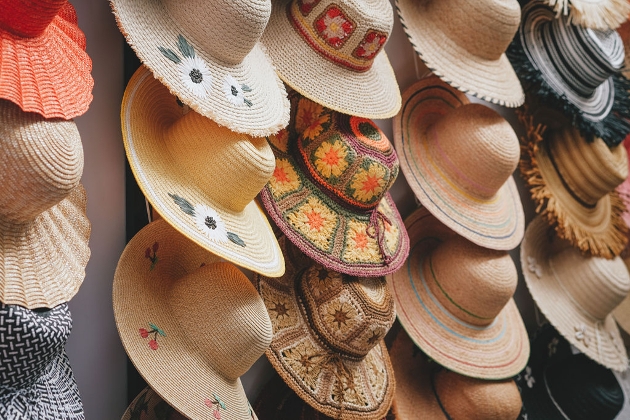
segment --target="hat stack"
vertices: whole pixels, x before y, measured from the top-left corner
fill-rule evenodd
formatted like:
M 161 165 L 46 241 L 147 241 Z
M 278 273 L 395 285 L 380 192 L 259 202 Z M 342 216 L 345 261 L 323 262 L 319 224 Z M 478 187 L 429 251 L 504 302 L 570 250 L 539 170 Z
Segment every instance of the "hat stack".
M 85 36 L 78 26 L 76 12 L 67 0 L 2 1 L 0 21 L 0 131 L 0 184 L 3 188 L 0 198 L 0 347 L 0 419 L 84 419 L 83 404 L 64 348 L 72 328 L 72 319 L 67 303 L 77 292 L 85 277 L 85 270 L 90 254 L 88 243 L 91 228 L 86 213 L 86 194 L 80 182 L 84 164 L 81 137 L 73 119 L 85 113 L 92 99 L 91 59 L 85 51 Z

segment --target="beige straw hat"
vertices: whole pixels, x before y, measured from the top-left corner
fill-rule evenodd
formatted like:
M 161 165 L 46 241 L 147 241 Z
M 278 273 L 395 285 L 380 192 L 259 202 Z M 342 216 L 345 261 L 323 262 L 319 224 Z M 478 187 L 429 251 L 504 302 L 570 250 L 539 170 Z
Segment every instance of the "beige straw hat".
M 130 80 L 124 95 L 121 116 L 124 143 L 131 168 L 140 187 L 148 200 L 167 221 L 183 234 L 201 246 L 233 263 L 269 276 L 280 276 L 284 271 L 284 260 L 272 230 L 263 212 L 254 199 L 270 178 L 275 168 L 275 157 L 266 140 L 232 132 L 184 106 L 157 81 L 145 67 L 141 67 Z
M 520 414 L 522 403 L 518 388 L 512 379 L 500 381 L 487 381 L 468 377 L 440 368 L 437 364 L 429 362 L 404 331 L 400 330 L 395 338 L 390 351 L 391 358 L 397 381 L 393 410 L 397 420 L 415 420 L 420 418 L 424 420 L 467 419 L 492 420 L 516 420 Z
M 381 119 L 393 117 L 400 110 L 401 100 L 399 89 L 394 72 L 383 49 L 393 29 L 393 11 L 389 0 L 342 0 L 334 2 L 330 0 L 274 0 L 270 20 L 261 40 L 266 47 L 281 78 L 292 88 L 304 96 L 328 108 L 346 114 L 367 118 Z
M 473 244 L 444 226 L 424 208 L 419 208 L 404 221 L 410 237 L 411 247 L 410 255 L 404 267 L 387 278 L 396 303 L 398 319 L 415 343 L 431 358 L 452 371 L 468 376 L 484 379 L 501 379 L 510 377 L 521 371 L 526 364 L 529 356 L 529 342 L 523 321 L 512 297 L 517 285 L 517 272 L 513 262 L 507 252 L 490 250 Z
M 590 255 L 608 258 L 613 258 L 622 252 L 628 240 L 628 228 L 622 218 L 625 206 L 615 189 L 628 177 L 628 157 L 623 144 L 610 148 L 600 138 L 588 143 L 574 127 L 566 126 L 543 135 L 545 128 L 540 125 L 535 125 L 533 117 L 520 111 L 519 118 L 526 128 L 527 132 L 520 164 L 521 173 L 530 189 L 531 195 L 537 205 L 537 210 L 549 224 L 555 227 L 558 236 L 567 240 L 581 251 Z
M 271 10 L 271 0 L 248 0 L 235 2 L 230 0 L 191 0 L 184 2 L 176 0 L 110 0 L 121 31 L 140 59 L 169 90 L 183 102 L 199 113 L 236 132 L 259 136 L 274 134 L 289 123 L 289 104 L 284 86 L 275 73 L 271 61 L 258 41 L 268 22 Z
M 394 140 L 401 168 L 411 188 L 419 200 L 436 218 L 463 237 L 482 247 L 500 250 L 514 249 L 521 241 L 524 230 L 524 214 L 520 198 L 512 174 L 518 165 L 519 153 L 519 141 L 509 123 L 492 109 L 479 104 L 470 104 L 465 95 L 433 76 L 415 83 L 404 92 L 403 109 L 393 120 Z
M 124 347 L 135 367 L 157 394 L 185 416 L 196 419 L 251 420 L 253 415 L 239 377 L 243 375 L 268 348 L 272 335 L 271 323 L 263 302 L 248 278 L 232 264 L 218 261 L 218 257 L 198 246 L 175 230 L 165 220 L 157 220 L 144 228 L 131 240 L 121 255 L 114 277 L 113 292 L 113 304 L 116 323 Z
M 24 113 L 17 105 L 5 100 L 0 100 L 0 184 L 3 188 L 0 197 L 0 303 L 20 305 L 32 309 L 42 307 L 52 308 L 71 299 L 77 292 L 85 277 L 85 270 L 90 254 L 88 244 L 90 225 L 86 215 L 86 193 L 79 183 L 83 169 L 83 152 L 80 135 L 74 122 L 60 119 L 46 119 L 37 113 Z
M 617 28 L 626 20 L 630 11 L 630 2 L 627 0 L 543 0 L 555 11 L 557 16 L 564 15 L 568 15 L 570 23 L 583 26 L 589 28 L 603 31 Z
M 166 402 L 154 391 L 149 387 L 146 388 L 140 392 L 128 407 L 121 419 L 122 420 L 184 420 L 187 418 L 184 417 Z
M 391 405 L 395 386 L 394 376 L 383 338 L 395 320 L 394 303 L 383 277 L 352 277 L 327 269 L 304 256 L 299 256 L 300 251 L 284 237 L 279 240 L 286 252 L 287 270 L 283 277 L 275 279 L 258 276 L 258 288 L 268 310 L 273 328 L 273 340 L 266 353 L 269 360 L 281 377 L 301 398 L 318 411 L 328 416 L 345 420 L 380 420 L 385 417 Z
M 592 359 L 610 369 L 622 371 L 628 367 L 628 357 L 618 328 L 611 313 L 623 300 L 630 290 L 630 277 L 622 260 L 618 257 L 612 260 L 596 257 L 585 257 L 567 242 L 556 237 L 549 226 L 541 217 L 537 217 L 528 226 L 521 249 L 521 258 L 526 284 L 534 300 L 549 322 L 573 345 Z
M 509 107 L 518 107 L 524 103 L 525 97 L 520 82 L 505 53 L 517 31 L 521 20 L 521 10 L 517 0 L 396 0 L 396 4 L 402 24 L 415 50 L 432 72 L 457 89 L 490 102 Z

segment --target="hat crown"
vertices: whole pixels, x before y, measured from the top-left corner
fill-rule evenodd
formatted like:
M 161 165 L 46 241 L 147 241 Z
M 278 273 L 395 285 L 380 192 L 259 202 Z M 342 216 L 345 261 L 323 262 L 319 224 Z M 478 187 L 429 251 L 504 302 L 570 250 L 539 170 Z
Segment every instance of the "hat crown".
M 272 327 L 265 305 L 254 287 L 244 274 L 231 263 L 220 262 L 204 266 L 172 282 L 167 298 L 170 310 L 189 343 L 197 349 L 204 358 L 206 362 L 227 378 L 235 380 L 246 372 L 265 351 L 272 341 Z
M 22 37 L 35 37 L 42 34 L 62 8 L 67 4 L 67 0 L 0 0 L 0 28 Z
M 363 278 L 347 276 L 327 269 L 315 263 L 300 274 L 298 289 L 298 293 L 302 301 L 310 324 L 321 340 L 332 350 L 350 357 L 363 358 L 383 339 L 395 320 L 394 302 L 384 277 Z
M 427 128 L 428 152 L 438 168 L 457 186 L 475 197 L 486 199 L 492 198 L 511 176 L 518 164 L 520 153 L 519 141 L 514 131 L 508 122 L 493 110 L 480 104 L 465 104 L 450 111 Z
M 271 14 L 271 0 L 249 0 L 243 1 L 221 0 L 216 1 L 200 0 L 163 0 L 163 4 L 171 18 L 177 23 L 179 28 L 185 28 L 186 32 L 185 36 L 203 51 L 218 60 L 228 64 L 236 64 L 241 63 L 254 47 L 262 35 Z

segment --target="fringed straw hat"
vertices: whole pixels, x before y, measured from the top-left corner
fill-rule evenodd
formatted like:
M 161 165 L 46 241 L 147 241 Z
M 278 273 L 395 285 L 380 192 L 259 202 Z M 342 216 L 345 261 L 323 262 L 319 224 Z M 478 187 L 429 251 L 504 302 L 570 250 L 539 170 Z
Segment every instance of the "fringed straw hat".
M 157 394 L 181 413 L 190 418 L 210 418 L 228 420 L 248 420 L 255 419 L 239 378 L 259 359 L 268 347 L 272 337 L 271 324 L 264 303 L 247 277 L 230 263 L 218 262 L 219 258 L 190 241 L 161 219 L 146 226 L 131 240 L 121 255 L 114 277 L 113 292 L 113 304 L 116 323 L 123 345 L 135 367 Z
M 628 229 L 621 216 L 624 210 L 624 204 L 615 190 L 628 176 L 628 157 L 623 145 L 614 146 L 611 150 L 600 138 L 588 143 L 573 126 L 565 126 L 545 134 L 544 126 L 535 124 L 533 117 L 524 112 L 519 112 L 519 118 L 525 127 L 527 133 L 524 141 L 520 166 L 521 173 L 537 206 L 537 210 L 555 229 L 558 236 L 567 240 L 581 251 L 590 255 L 608 258 L 613 258 L 622 252 L 628 240 Z
M 552 7 L 557 16 L 563 15 L 568 17 L 567 21 L 572 24 L 579 25 L 598 30 L 603 30 L 616 29 L 626 20 L 630 10 L 630 2 L 624 0 L 545 0 L 545 3 Z
M 509 123 L 492 109 L 479 104 L 470 104 L 464 94 L 433 76 L 414 83 L 404 93 L 403 108 L 393 121 L 394 139 L 402 170 L 408 183 L 418 199 L 436 218 L 463 237 L 483 247 L 500 250 L 514 249 L 521 241 L 524 230 L 524 214 L 520 198 L 512 174 L 518 165 L 519 151 L 518 138 Z
M 528 226 L 521 249 L 521 258 L 526 284 L 534 300 L 549 322 L 574 346 L 589 357 L 610 369 L 622 371 L 628 367 L 628 357 L 618 328 L 611 313 L 624 299 L 630 291 L 630 276 L 622 260 L 618 257 L 612 260 L 596 257 L 585 257 L 568 243 L 556 237 L 549 226 L 541 217 L 537 217 Z
M 383 48 L 390 36 L 393 26 L 393 11 L 389 0 L 342 0 L 334 2 L 330 0 L 274 0 L 269 24 L 261 39 L 266 47 L 282 80 L 292 88 L 313 101 L 338 112 L 368 118 L 382 119 L 394 116 L 400 108 L 401 102 L 400 93 L 394 72 Z
M 431 359 L 453 371 L 467 376 L 485 379 L 504 379 L 514 375 L 523 369 L 529 356 L 529 342 L 523 321 L 512 297 L 516 289 L 518 276 L 513 262 L 507 252 L 490 250 L 476 245 L 459 236 L 442 224 L 424 208 L 420 208 L 410 215 L 405 222 L 411 241 L 411 253 L 404 267 L 387 278 L 396 303 L 398 319 L 412 339 Z
M 233 131 L 259 137 L 275 133 L 287 125 L 289 118 L 289 106 L 284 86 L 274 71 L 273 65 L 259 42 L 270 16 L 271 0 L 248 0 L 244 1 L 220 0 L 216 1 L 194 0 L 183 2 L 176 0 L 110 0 L 120 29 L 140 59 L 163 84 L 184 103 L 202 115 Z
M 275 279 L 258 276 L 258 288 L 268 310 L 273 328 L 273 340 L 266 353 L 269 360 L 281 377 L 301 398 L 318 411 L 328 416 L 348 420 L 380 420 L 385 417 L 391 405 L 395 386 L 394 376 L 383 338 L 395 320 L 394 303 L 383 277 L 350 277 L 327 269 L 304 256 L 284 238 L 280 238 L 281 243 L 286 252 L 287 270 L 283 277 Z
M 85 277 L 85 270 L 90 254 L 88 244 L 90 225 L 86 215 L 86 193 L 79 183 L 83 169 L 83 152 L 80 135 L 74 122 L 57 119 L 48 120 L 35 113 L 24 113 L 17 105 L 5 100 L 0 100 L 0 183 L 3 189 L 0 195 L 0 303 L 21 305 L 30 309 L 42 307 L 51 308 L 72 298 L 77 292 Z
M 124 145 L 131 168 L 142 191 L 161 216 L 183 234 L 201 246 L 235 264 L 269 276 L 280 276 L 284 271 L 284 260 L 273 231 L 263 212 L 254 199 L 270 178 L 275 168 L 274 155 L 266 140 L 232 132 L 182 105 L 145 67 L 141 67 L 130 80 L 124 95 L 121 114 Z
M 154 391 L 149 387 L 147 387 L 137 395 L 128 407 L 121 419 L 122 420 L 187 420 L 183 416 L 166 402 Z M 206 418 L 212 418 L 211 415 Z
M 0 0 L 0 69 L 0 98 L 7 99 L 17 104 L 26 112 L 36 112 L 47 118 L 60 118 L 69 119 L 85 114 L 92 100 L 92 90 L 94 83 L 91 75 L 92 61 L 85 51 L 86 45 L 84 34 L 77 25 L 77 18 L 75 10 L 67 0 Z
M 518 29 L 521 16 L 518 0 L 501 1 L 495 0 L 466 0 L 462 1 L 442 0 L 397 0 L 396 4 L 403 28 L 415 50 L 432 72 L 457 89 L 490 102 L 509 107 L 517 107 L 523 104 L 525 97 L 520 82 L 505 53 Z

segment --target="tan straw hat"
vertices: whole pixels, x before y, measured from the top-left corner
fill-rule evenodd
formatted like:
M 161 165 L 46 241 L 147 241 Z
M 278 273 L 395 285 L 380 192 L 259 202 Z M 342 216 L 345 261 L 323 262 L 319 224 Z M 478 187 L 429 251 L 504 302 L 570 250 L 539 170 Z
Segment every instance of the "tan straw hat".
M 124 142 L 130 166 L 142 191 L 161 216 L 183 234 L 201 246 L 233 263 L 269 276 L 280 276 L 284 271 L 284 260 L 272 230 L 263 212 L 254 199 L 270 178 L 275 168 L 274 155 L 266 140 L 235 133 L 185 107 L 156 80 L 146 68 L 142 67 L 137 71 L 128 84 L 123 100 L 121 116 Z
M 271 18 L 261 40 L 267 48 L 281 78 L 291 87 L 306 97 L 333 110 L 346 114 L 368 118 L 381 119 L 393 117 L 400 110 L 401 98 L 395 75 L 383 48 L 391 33 L 393 26 L 393 10 L 388 0 L 342 0 L 334 2 L 330 0 L 278 0 L 273 2 Z
M 215 1 L 191 0 L 184 2 L 177 0 L 110 0 L 121 31 L 140 59 L 167 88 L 182 101 L 199 113 L 236 132 L 259 136 L 274 134 L 289 123 L 289 104 L 284 86 L 275 73 L 271 62 L 258 41 L 268 21 L 271 10 L 270 0 L 247 0 L 243 1 L 219 0 Z
M 437 364 L 429 362 L 404 331 L 400 330 L 392 345 L 390 353 L 397 383 L 393 410 L 397 420 L 415 420 L 420 418 L 426 420 L 467 419 L 492 420 L 516 420 L 520 414 L 522 403 L 518 389 L 513 380 L 487 381 L 468 377 L 440 368 Z
M 146 388 L 140 392 L 128 407 L 121 419 L 122 420 L 184 420 L 187 418 L 184 417 L 166 402 L 154 391 L 149 387 Z M 207 418 L 212 418 L 212 416 L 207 416 Z
M 144 228 L 130 241 L 120 258 L 114 279 L 113 290 L 113 304 L 116 323 L 124 348 L 139 372 L 157 394 L 185 416 L 196 419 L 251 420 L 253 416 L 239 377 L 245 373 L 264 352 L 269 345 L 272 335 L 271 323 L 263 302 L 248 278 L 232 264 L 218 261 L 218 257 L 198 246 L 180 234 L 163 220 L 157 220 Z
M 396 3 L 401 22 L 415 50 L 432 72 L 451 85 L 460 90 L 490 102 L 509 107 L 517 107 L 523 104 L 525 99 L 524 92 L 513 68 L 504 53 L 518 30 L 521 18 L 520 6 L 517 0 L 397 0 Z
M 615 29 L 625 22 L 630 12 L 630 2 L 627 0 L 543 0 L 555 11 L 557 16 L 564 15 L 569 15 L 568 21 L 573 24 L 603 31 L 611 29 Z
M 90 254 L 88 244 L 90 225 L 86 215 L 86 193 L 79 183 L 83 169 L 83 152 L 80 135 L 74 122 L 57 119 L 46 120 L 39 114 L 22 112 L 18 105 L 0 99 L 0 183 L 3 189 L 0 198 L 0 302 L 19 305 L 32 309 L 42 307 L 52 308 L 71 299 L 77 292 L 85 277 L 85 270 Z
M 617 326 L 611 313 L 623 300 L 630 290 L 630 277 L 622 260 L 618 257 L 612 260 L 596 257 L 585 257 L 567 242 L 556 237 L 549 226 L 541 217 L 537 217 L 528 226 L 521 249 L 521 258 L 526 284 L 534 300 L 549 322 L 573 345 L 592 359 L 610 369 L 622 371 L 628 367 L 628 357 Z
M 385 417 L 391 405 L 395 386 L 393 373 L 383 338 L 395 320 L 394 303 L 383 277 L 361 278 L 344 275 L 327 269 L 304 256 L 285 238 L 280 238 L 281 244 L 286 249 L 287 271 L 283 277 L 274 279 L 258 276 L 258 288 L 268 310 L 273 328 L 273 341 L 266 353 L 270 362 L 285 381 L 301 398 L 318 411 L 328 416 L 345 420 L 380 420 Z
M 512 297 L 517 285 L 517 272 L 513 262 L 507 252 L 490 250 L 473 244 L 444 226 L 424 208 L 420 208 L 410 215 L 405 222 L 412 246 L 409 258 L 403 268 L 387 277 L 396 303 L 398 319 L 415 343 L 431 358 L 448 369 L 467 376 L 485 379 L 501 379 L 511 377 L 523 369 L 529 357 L 529 342 L 523 321 Z
M 403 108 L 393 121 L 394 139 L 402 171 L 419 201 L 439 220 L 460 235 L 483 247 L 500 250 L 514 249 L 521 241 L 524 230 L 524 214 L 520 198 L 512 174 L 518 164 L 519 154 L 519 141 L 508 121 L 491 109 L 479 104 L 470 104 L 466 96 L 433 76 L 415 83 L 404 92 Z
M 628 177 L 628 158 L 624 145 L 620 145 L 610 148 L 600 138 L 589 143 L 581 136 L 576 128 L 566 126 L 548 133 L 543 138 L 544 128 L 540 125 L 535 125 L 531 116 L 521 111 L 519 118 L 526 128 L 527 132 L 520 165 L 521 172 L 530 189 L 532 197 L 537 205 L 537 210 L 555 229 L 558 235 L 589 255 L 611 258 L 620 254 L 626 246 L 628 229 L 622 218 L 625 206 L 615 189 Z

